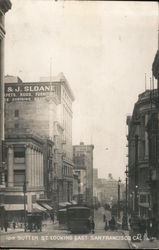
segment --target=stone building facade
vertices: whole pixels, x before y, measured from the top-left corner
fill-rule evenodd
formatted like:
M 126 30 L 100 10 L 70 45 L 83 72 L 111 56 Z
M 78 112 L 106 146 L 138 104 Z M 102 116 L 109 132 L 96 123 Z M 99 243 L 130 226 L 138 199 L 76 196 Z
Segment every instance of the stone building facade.
M 3 155 L 2 150 L 3 152 L 2 146 L 3 148 L 4 134 L 4 48 L 5 30 L 5 15 L 8 10 L 11 9 L 11 2 L 8 0 L 3 0 L 1 1 L 0 2 L 0 185 L 3 186 L 4 180 L 3 162 Z
M 44 210 L 35 202 L 41 198 L 39 197 L 44 197 L 44 192 L 45 188 L 44 183 L 44 173 L 43 160 L 44 156 L 43 145 L 44 142 L 39 138 L 30 134 L 23 134 L 19 135 L 11 134 L 6 136 L 5 146 L 6 148 L 5 160 L 6 164 L 5 171 L 5 181 L 6 187 L 3 194 L 4 196 L 4 206 L 6 211 L 8 212 L 9 216 L 24 216 L 24 186 L 26 183 L 26 210 L 29 212 L 33 212 L 37 208 Z
M 40 153 L 36 153 L 36 160 L 38 163 L 42 161 L 42 171 L 39 164 L 39 174 L 37 175 L 37 170 L 34 165 L 34 160 L 30 162 L 30 170 L 26 170 L 26 174 L 34 169 L 36 170 L 32 172 L 35 179 L 35 175 L 40 176 L 34 180 L 38 182 L 38 178 L 43 178 L 43 183 L 42 187 L 34 185 L 38 188 L 37 192 L 41 192 L 41 187 L 44 192 L 35 198 L 40 201 L 48 200 L 50 204 L 55 210 L 59 208 L 60 202 L 72 201 L 73 189 L 73 161 L 71 161 L 72 149 L 69 144 L 72 142 L 72 130 L 70 131 L 69 126 L 72 128 L 72 119 L 71 120 L 63 112 L 59 114 L 59 110 L 63 109 L 62 90 L 65 90 L 69 96 L 70 95 L 73 101 L 72 93 L 70 89 L 68 89 L 66 80 L 60 78 L 60 76 L 50 82 L 47 81 L 43 82 L 22 82 L 21 78 L 10 76 L 5 77 L 5 120 L 6 142 L 6 148 L 8 144 L 7 138 L 12 138 L 13 133 L 17 137 L 12 140 L 13 147 L 14 149 L 14 139 L 21 141 L 24 135 L 31 135 L 38 138 L 42 141 L 42 146 Z M 9 164 L 7 163 L 6 167 L 9 172 Z M 72 112 L 72 102 L 70 107 Z M 67 126 L 67 134 L 65 130 Z M 13 183 L 15 183 L 15 179 L 14 177 Z M 27 184 L 27 188 L 29 188 L 29 184 Z M 71 133 L 71 138 L 68 138 Z M 71 112 L 71 119 L 73 114 Z M 28 193 L 29 189 L 27 189 Z
M 149 180 L 149 148 L 148 133 L 147 129 L 148 121 L 152 111 L 155 109 L 154 105 L 150 102 L 151 96 L 151 90 L 146 90 L 145 92 L 139 95 L 138 100 L 135 104 L 132 116 L 127 116 L 128 134 L 127 138 L 128 140 L 128 181 L 129 179 L 128 188 L 129 198 L 128 196 L 130 212 L 136 212 L 139 216 L 149 217 L 149 212 L 151 208 L 151 202 Z
M 4 201 L 4 197 L 3 192 L 5 188 L 5 178 L 4 165 L 5 167 L 3 148 L 4 150 L 4 141 L 5 137 L 4 132 L 4 56 L 4 51 L 5 35 L 6 31 L 5 30 L 5 16 L 6 12 L 10 10 L 12 5 L 10 0 L 1 0 L 0 3 L 0 221 L 1 223 L 4 219 L 5 215 L 4 205 L 3 207 Z

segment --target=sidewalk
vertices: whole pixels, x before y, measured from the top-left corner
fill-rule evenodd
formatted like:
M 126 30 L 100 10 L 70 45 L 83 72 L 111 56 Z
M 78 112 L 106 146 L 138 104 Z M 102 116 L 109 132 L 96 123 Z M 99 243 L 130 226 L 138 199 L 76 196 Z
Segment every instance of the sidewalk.
M 43 220 L 42 227 L 42 232 L 52 231 L 53 230 L 57 230 L 59 229 L 59 225 L 58 221 L 55 221 L 53 224 L 53 222 L 49 220 L 45 220 L 44 222 Z M 12 228 L 8 228 L 6 233 L 4 229 L 2 231 L 0 228 L 0 236 L 2 235 L 9 234 L 20 233 L 24 232 L 24 228 L 18 228 L 14 229 Z M 27 232 L 29 232 L 28 230 Z
M 22 228 L 18 228 L 14 229 L 12 228 L 8 228 L 6 233 L 4 229 L 2 230 L 0 230 L 0 235 L 8 234 L 12 234 L 22 232 L 24 232 L 24 229 Z
M 46 220 L 44 221 L 43 222 L 42 227 L 42 231 L 45 231 L 43 232 L 47 231 L 58 230 L 59 228 L 59 224 L 57 220 L 55 222 L 54 220 L 54 224 L 51 220 Z
M 143 238 L 145 239 L 139 242 L 132 242 L 130 239 L 128 242 L 130 249 L 159 249 L 159 240 L 156 240 L 156 239 L 152 241 L 150 241 L 146 236 Z M 129 231 L 123 230 L 120 231 L 126 236 L 129 236 Z

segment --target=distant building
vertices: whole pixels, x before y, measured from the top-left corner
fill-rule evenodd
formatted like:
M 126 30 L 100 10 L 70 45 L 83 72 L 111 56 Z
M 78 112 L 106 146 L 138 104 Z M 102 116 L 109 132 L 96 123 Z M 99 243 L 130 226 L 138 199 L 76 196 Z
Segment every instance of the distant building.
M 98 182 L 96 188 L 97 195 L 99 202 L 103 205 L 107 203 L 107 204 L 111 205 L 115 203 L 117 203 L 118 199 L 118 180 L 115 180 L 112 176 L 112 174 L 109 174 L 107 179 L 103 178 L 98 178 Z M 122 200 L 126 197 L 124 197 L 125 185 L 122 183 L 120 183 L 120 200 Z
M 84 145 L 83 141 L 82 143 L 81 141 L 80 145 L 74 145 L 73 148 L 74 169 L 77 174 L 78 174 L 80 181 L 79 201 L 85 203 L 90 206 L 94 205 L 93 204 L 93 152 L 94 146 L 92 145 Z

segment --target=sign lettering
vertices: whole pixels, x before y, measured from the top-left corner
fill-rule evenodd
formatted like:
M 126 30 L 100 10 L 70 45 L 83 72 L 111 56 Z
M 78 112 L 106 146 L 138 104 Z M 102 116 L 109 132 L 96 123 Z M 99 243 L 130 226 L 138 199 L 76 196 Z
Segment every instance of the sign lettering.
M 5 84 L 5 98 L 6 102 L 25 101 L 31 101 L 36 100 L 36 98 L 46 97 L 49 93 L 54 94 L 55 96 L 56 88 L 53 84 L 48 83 L 44 83 L 34 84 L 36 83 L 28 84 L 19 84 L 13 83 L 15 84 Z

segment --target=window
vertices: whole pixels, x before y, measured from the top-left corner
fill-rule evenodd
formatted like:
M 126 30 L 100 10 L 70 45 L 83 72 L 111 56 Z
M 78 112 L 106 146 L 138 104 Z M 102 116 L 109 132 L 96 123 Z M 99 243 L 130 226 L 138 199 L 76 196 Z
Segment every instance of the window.
M 16 129 L 19 128 L 19 124 L 17 123 L 15 123 L 15 127 Z
M 142 194 L 140 196 L 140 202 L 142 203 L 146 203 L 146 195 Z
M 15 117 L 19 117 L 19 110 L 15 110 Z
M 22 146 L 22 148 L 14 148 L 14 163 L 24 163 L 25 155 L 25 150 Z
M 14 170 L 14 186 L 23 186 L 24 185 L 25 175 L 25 170 Z

